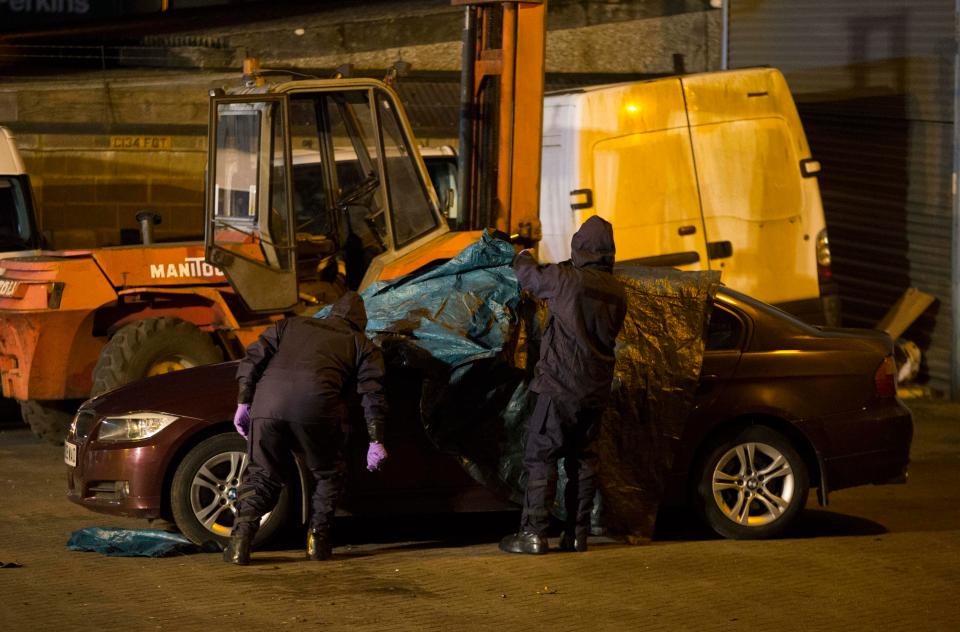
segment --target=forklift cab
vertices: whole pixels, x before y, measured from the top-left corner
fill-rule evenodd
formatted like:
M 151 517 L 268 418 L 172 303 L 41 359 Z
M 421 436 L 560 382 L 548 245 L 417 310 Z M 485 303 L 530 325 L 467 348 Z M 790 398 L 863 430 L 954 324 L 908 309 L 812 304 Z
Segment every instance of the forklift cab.
M 244 89 L 244 94 L 212 96 L 205 235 L 207 259 L 221 269 L 250 310 L 257 312 L 293 311 L 300 303 L 326 303 L 345 289 L 362 289 L 378 278 L 385 265 L 449 230 L 396 94 L 383 83 L 369 78 L 288 82 L 270 87 Z

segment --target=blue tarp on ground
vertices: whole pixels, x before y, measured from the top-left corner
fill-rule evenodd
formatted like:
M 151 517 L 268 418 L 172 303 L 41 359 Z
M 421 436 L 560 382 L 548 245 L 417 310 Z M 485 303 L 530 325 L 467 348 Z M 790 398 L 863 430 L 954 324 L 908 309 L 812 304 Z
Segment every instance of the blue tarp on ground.
M 207 550 L 206 547 L 200 547 L 182 535 L 159 530 L 110 528 L 91 527 L 78 530 L 72 533 L 67 543 L 67 548 L 74 551 L 97 552 L 109 556 L 161 557 L 194 553 Z

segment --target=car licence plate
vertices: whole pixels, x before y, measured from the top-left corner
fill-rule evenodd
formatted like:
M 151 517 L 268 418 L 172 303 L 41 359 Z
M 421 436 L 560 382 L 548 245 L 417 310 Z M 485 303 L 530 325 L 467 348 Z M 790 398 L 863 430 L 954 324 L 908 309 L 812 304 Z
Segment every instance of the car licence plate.
M 65 442 L 64 447 L 64 460 L 67 465 L 72 467 L 76 467 L 77 450 L 77 446 L 69 442 Z
M 20 285 L 19 281 L 0 280 L 0 296 L 5 297 L 13 297 Z

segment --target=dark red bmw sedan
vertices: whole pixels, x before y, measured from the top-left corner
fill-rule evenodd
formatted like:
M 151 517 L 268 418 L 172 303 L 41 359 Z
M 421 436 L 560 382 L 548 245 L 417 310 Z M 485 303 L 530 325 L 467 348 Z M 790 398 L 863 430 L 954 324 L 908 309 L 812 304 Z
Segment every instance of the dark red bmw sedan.
M 706 350 L 694 406 L 675 451 L 665 503 L 692 503 L 710 527 L 727 538 L 768 538 L 782 533 L 804 507 L 810 489 L 816 488 L 822 505 L 830 492 L 858 485 L 905 482 L 912 436 L 912 415 L 897 398 L 892 343 L 885 334 L 869 330 L 812 328 L 783 312 L 731 290 L 719 290 L 706 336 Z M 235 363 L 223 363 L 152 377 L 84 402 L 75 418 L 64 447 L 70 500 L 101 513 L 173 520 L 186 536 L 197 542 L 227 539 L 234 520 L 237 486 L 246 464 L 246 441 L 235 433 L 231 422 L 236 403 Z M 439 452 L 425 435 L 415 410 L 392 415 L 386 440 L 391 455 L 381 475 L 366 472 L 362 439 L 347 445 L 349 494 L 340 506 L 350 513 L 481 511 L 513 507 L 468 476 L 455 456 Z M 304 518 L 304 476 L 298 465 L 291 467 L 283 497 L 274 512 L 266 517 L 257 538 L 266 540 L 287 520 Z

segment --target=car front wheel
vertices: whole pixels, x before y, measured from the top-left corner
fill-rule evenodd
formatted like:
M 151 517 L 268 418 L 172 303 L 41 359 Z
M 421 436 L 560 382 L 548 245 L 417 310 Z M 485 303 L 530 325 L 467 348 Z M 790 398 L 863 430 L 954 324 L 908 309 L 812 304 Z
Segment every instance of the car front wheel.
M 189 451 L 175 471 L 170 490 L 171 508 L 176 525 L 186 537 L 199 544 L 212 540 L 225 546 L 228 540 L 237 515 L 236 500 L 240 482 L 247 466 L 246 441 L 237 433 L 224 433 L 205 439 Z M 274 510 L 263 517 L 254 544 L 260 544 L 270 539 L 283 525 L 290 512 L 290 495 L 289 486 L 285 485 Z
M 775 537 L 785 530 L 804 507 L 809 489 L 809 478 L 805 463 L 786 437 L 772 429 L 764 426 L 750 426 L 733 435 L 717 441 L 702 463 L 697 494 L 700 511 L 708 525 L 721 536 L 736 539 L 754 539 Z

